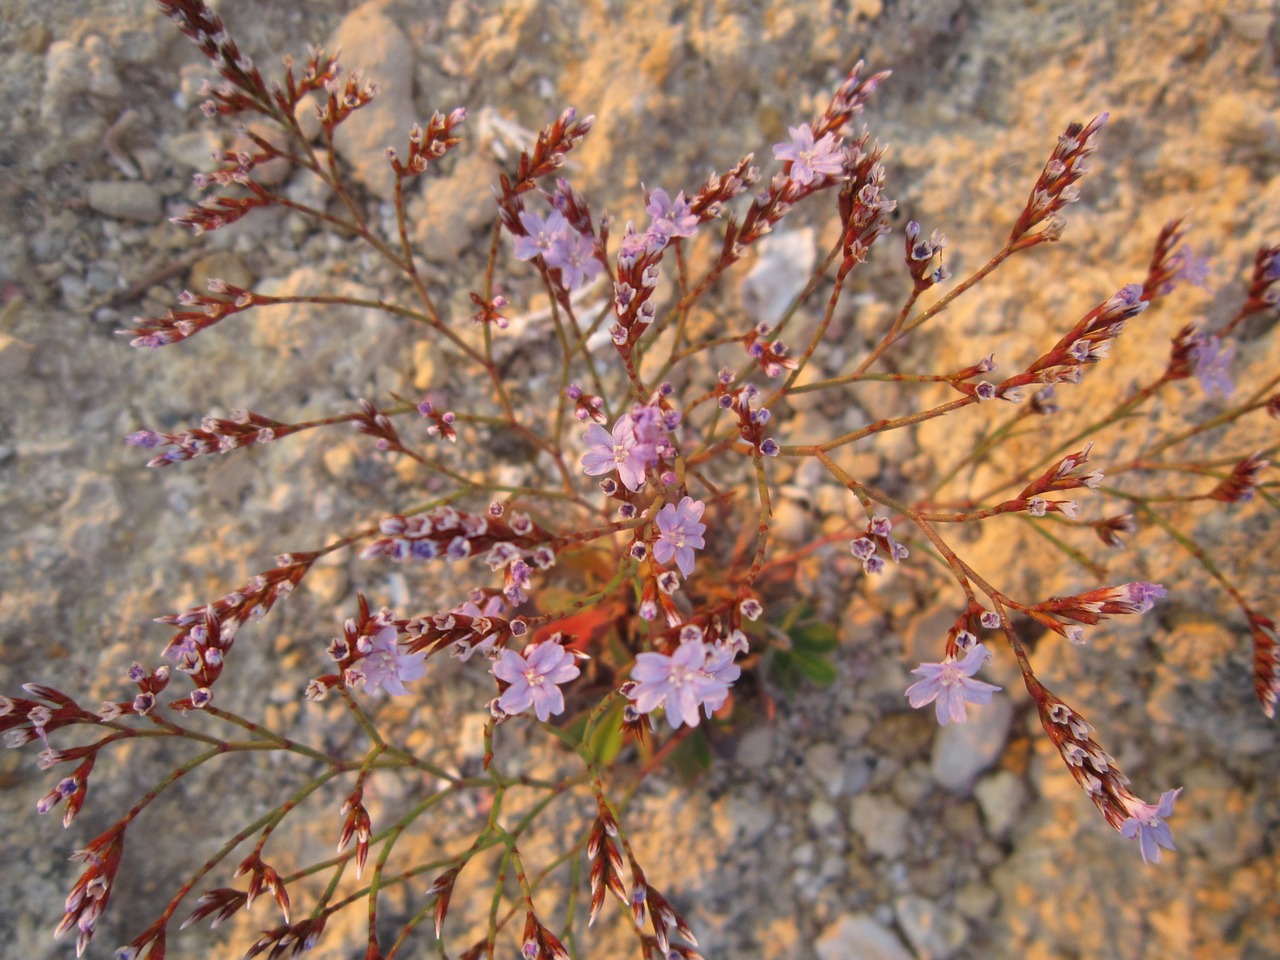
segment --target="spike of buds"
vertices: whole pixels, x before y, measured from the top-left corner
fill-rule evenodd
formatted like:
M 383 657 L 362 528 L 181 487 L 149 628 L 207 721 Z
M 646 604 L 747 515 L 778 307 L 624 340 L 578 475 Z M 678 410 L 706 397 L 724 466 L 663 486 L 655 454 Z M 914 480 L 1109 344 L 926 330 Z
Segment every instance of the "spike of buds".
M 434 914 L 435 931 L 437 940 L 441 939 L 443 925 L 447 915 L 454 885 L 461 868 L 460 865 L 447 871 L 436 878 L 426 892 L 429 899 L 432 895 L 437 898 Z

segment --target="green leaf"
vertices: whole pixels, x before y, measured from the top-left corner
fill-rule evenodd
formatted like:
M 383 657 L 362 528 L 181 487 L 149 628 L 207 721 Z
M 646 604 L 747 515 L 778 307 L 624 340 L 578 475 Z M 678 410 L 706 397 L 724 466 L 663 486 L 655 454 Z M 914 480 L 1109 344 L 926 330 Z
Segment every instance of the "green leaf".
M 796 670 L 810 681 L 821 686 L 831 686 L 836 680 L 838 675 L 836 666 L 828 659 L 822 656 L 800 651 L 795 651 L 792 656 Z
M 796 652 L 811 651 L 815 653 L 825 653 L 834 650 L 838 644 L 838 635 L 834 626 L 824 622 L 813 622 L 794 631 L 790 637 L 793 648 Z
M 813 610 L 807 609 L 803 616 L 795 615 L 794 609 L 779 627 L 787 634 L 787 646 L 773 646 L 765 652 L 765 669 L 783 691 L 791 695 L 806 683 L 829 687 L 837 678 L 837 670 L 831 656 L 839 644 L 838 631 L 834 625 L 822 620 L 808 619 L 815 615 Z
M 597 761 L 603 765 L 611 764 L 615 760 L 622 748 L 624 741 L 622 729 L 622 712 L 625 704 L 620 700 L 607 711 L 593 730 L 588 744 L 588 748 Z

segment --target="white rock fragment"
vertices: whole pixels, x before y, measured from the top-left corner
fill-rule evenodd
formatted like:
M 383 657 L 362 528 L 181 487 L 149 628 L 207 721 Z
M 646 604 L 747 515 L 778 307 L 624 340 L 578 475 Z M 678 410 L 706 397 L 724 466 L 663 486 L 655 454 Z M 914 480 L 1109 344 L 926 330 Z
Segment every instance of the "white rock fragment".
M 981 779 L 975 787 L 974 792 L 989 833 L 998 838 L 1005 837 L 1026 803 L 1027 791 L 1021 779 L 1009 770 L 1001 770 Z
M 997 694 L 989 705 L 981 706 L 968 705 L 968 720 L 963 723 L 953 723 L 941 728 L 934 740 L 931 762 L 931 772 L 935 781 L 946 789 L 957 792 L 967 792 L 977 776 L 998 758 L 1006 742 L 1013 716 L 1013 703 L 1007 698 Z
M 933 960 L 948 960 L 963 946 L 967 938 L 967 926 L 962 919 L 941 908 L 931 900 L 915 896 L 904 896 L 895 901 L 895 917 L 918 957 Z
M 78 477 L 61 510 L 61 526 L 65 543 L 73 555 L 86 562 L 102 553 L 109 544 L 111 536 L 123 514 L 120 499 L 110 478 L 102 474 L 86 473 Z
M 813 828 L 821 833 L 826 833 L 836 824 L 838 817 L 838 812 L 832 803 L 823 798 L 816 798 L 808 804 L 808 819 Z
M 774 754 L 775 735 L 773 725 L 762 724 L 745 733 L 738 742 L 735 757 L 738 764 L 753 770 L 761 770 L 768 765 Z
M 53 131 L 60 131 L 63 117 L 70 109 L 73 99 L 85 90 L 85 80 L 88 70 L 88 55 L 73 43 L 63 40 L 57 40 L 50 44 L 45 55 L 45 82 L 42 93 L 40 112 L 41 120 L 47 128 Z
M 115 219 L 155 223 L 162 219 L 162 199 L 160 194 L 151 184 L 135 181 L 96 181 L 88 184 L 86 195 L 88 205 L 97 212 Z
M 844 785 L 844 775 L 837 747 L 830 743 L 818 743 L 808 749 L 805 756 L 805 766 L 811 776 L 821 783 L 827 794 L 833 798 L 839 796 Z
M 876 794 L 859 794 L 852 802 L 849 816 L 850 826 L 862 839 L 868 853 L 889 860 L 897 859 L 905 853 L 908 845 L 907 830 L 910 815 L 891 798 Z
M 894 933 L 867 914 L 859 913 L 845 915 L 826 928 L 814 943 L 815 954 L 822 960 L 913 960 L 911 952 L 905 947 Z
M 762 239 L 758 245 L 759 254 L 756 262 L 742 282 L 741 290 L 744 307 L 756 322 L 776 324 L 791 301 L 809 281 L 816 262 L 815 232 L 811 227 L 794 230 L 781 230 Z
M 84 40 L 83 49 L 86 55 L 87 72 L 84 78 L 85 87 L 89 93 L 102 97 L 114 99 L 122 95 L 123 87 L 116 73 L 111 56 L 111 48 L 101 36 L 91 35 Z

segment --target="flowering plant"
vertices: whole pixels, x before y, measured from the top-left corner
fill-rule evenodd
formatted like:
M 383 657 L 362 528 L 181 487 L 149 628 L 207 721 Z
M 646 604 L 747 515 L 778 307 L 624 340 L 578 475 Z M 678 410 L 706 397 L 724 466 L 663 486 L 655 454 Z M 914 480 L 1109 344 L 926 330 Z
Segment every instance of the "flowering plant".
M 929 323 L 1008 260 L 1058 239 L 1108 117 L 1070 124 L 1052 151 L 1003 245 L 982 267 L 950 286 L 943 233 L 905 224 L 900 249 L 907 288 L 900 310 L 856 361 L 827 370 L 822 357 L 854 274 L 894 230 L 881 145 L 852 123 L 888 75 L 853 69 L 823 111 L 776 146 L 767 179 L 748 156 L 702 182 L 645 190 L 646 224 L 613 231 L 567 177 L 554 179 L 593 126 L 568 109 L 548 125 L 499 179 L 488 259 L 463 322 L 417 259 L 405 194 L 461 143 L 465 109 L 437 113 L 385 155 L 394 176 L 391 235 L 382 236 L 335 156 L 335 133 L 376 97 L 376 87 L 319 49 L 269 84 L 202 0 L 159 0 L 221 75 L 204 108 L 214 118 L 255 115 L 276 125 L 197 180 L 211 194 L 178 221 L 200 232 L 225 228 L 261 208 L 282 208 L 352 234 L 403 277 L 403 287 L 371 302 L 321 293 L 282 297 L 220 280 L 124 330 L 133 346 L 155 350 L 224 331 L 238 314 L 288 303 L 371 306 L 414 325 L 464 373 L 409 399 L 394 392 L 318 418 L 290 421 L 247 410 L 172 432 L 144 428 L 128 436 L 156 468 L 277 443 L 309 431 L 355 428 L 377 455 L 418 470 L 427 499 L 404 497 L 376 508 L 362 525 L 290 553 L 220 598 L 159 619 L 175 630 L 154 666 L 134 665 L 128 694 L 91 710 L 62 690 L 39 683 L 0 701 L 0 723 L 11 745 L 40 744 L 42 767 L 74 766 L 37 805 L 71 823 L 84 806 L 91 773 L 110 746 L 155 736 L 205 748 L 173 769 L 75 857 L 85 863 L 57 928 L 86 950 L 112 894 L 130 825 L 179 780 L 219 757 L 267 752 L 306 762 L 310 774 L 280 802 L 226 840 L 117 957 L 160 959 L 181 909 L 187 924 L 228 921 L 269 891 L 283 921 L 252 940 L 247 956 L 289 956 L 311 949 L 348 905 L 367 905 L 367 960 L 406 956 L 426 939 L 461 943 L 461 957 L 492 956 L 508 940 L 529 960 L 578 955 L 577 879 L 585 861 L 592 923 L 612 894 L 635 924 L 642 956 L 697 957 L 695 930 L 647 874 L 626 827 L 628 803 L 641 781 L 685 742 L 745 711 L 767 681 L 737 686 L 786 635 L 790 581 L 804 557 L 836 554 L 848 581 L 912 565 L 952 583 L 958 611 L 936 662 L 922 662 L 902 696 L 948 725 L 1003 691 L 978 676 L 998 649 L 1010 661 L 1052 745 L 1105 820 L 1149 862 L 1175 847 L 1168 821 L 1181 787 L 1145 803 L 1081 715 L 1044 685 L 1031 662 L 1038 640 L 1080 642 L 1105 618 L 1145 613 L 1166 595 L 1162 585 L 1135 581 L 1032 601 L 965 558 L 947 527 L 1018 521 L 1043 535 L 1060 557 L 1093 572 L 1079 535 L 1116 547 L 1143 522 L 1164 532 L 1229 593 L 1252 632 L 1255 695 L 1270 717 L 1280 690 L 1276 626 L 1208 553 L 1160 512 L 1160 503 L 1274 501 L 1264 475 L 1274 446 L 1170 466 L 1159 457 L 1245 416 L 1280 416 L 1280 374 L 1238 392 L 1232 377 L 1233 341 L 1246 319 L 1273 310 L 1280 295 L 1280 245 L 1261 248 L 1233 318 L 1212 332 L 1189 324 L 1174 333 L 1165 370 L 1080 426 L 1053 435 L 1052 420 L 1072 388 L 1098 373 L 1126 325 L 1202 272 L 1179 221 L 1159 235 L 1145 279 L 1122 287 L 1001 378 L 992 354 L 958 369 L 880 372 Z M 340 636 L 316 647 L 299 690 L 313 710 L 358 726 L 360 742 L 308 743 L 222 704 L 235 642 L 331 557 L 348 552 L 374 586 L 356 593 Z M 747 261 L 798 205 L 828 203 L 838 220 L 835 240 L 781 317 L 712 329 L 702 312 L 732 268 Z M 481 764 L 469 773 L 436 763 L 384 698 L 427 699 L 451 655 L 486 692 L 471 707 L 483 719 Z M 903 490 L 841 462 L 849 448 L 943 417 L 985 417 L 986 435 L 916 490 Z M 1174 433 L 1139 440 L 1131 459 L 1100 472 L 1092 458 L 1097 440 L 1122 435 L 1148 401 L 1191 379 L 1225 408 Z M 843 517 L 799 548 L 782 543 L 775 529 L 775 490 L 797 463 L 812 463 L 844 493 Z M 805 395 L 836 398 L 871 382 L 920 391 L 914 407 L 820 439 L 797 435 L 794 404 Z M 311 795 L 341 794 L 338 855 L 282 872 L 263 857 L 275 833 Z M 500 729 L 531 727 L 570 750 L 577 769 L 536 776 L 498 747 Z M 405 853 L 410 829 L 439 805 L 468 818 L 471 840 L 434 859 Z M 533 858 L 540 812 L 566 797 L 586 802 L 587 818 L 559 855 Z M 526 345 L 531 372 L 524 383 L 508 375 L 498 345 L 525 328 L 535 282 L 549 305 L 545 342 Z M 334 194 L 332 207 L 311 206 L 265 184 L 260 168 L 280 159 L 318 179 Z M 391 564 L 416 571 L 449 564 L 448 587 L 414 589 L 398 603 L 378 587 Z M 400 810 L 373 809 L 379 781 L 413 773 L 431 786 Z M 457 910 L 455 892 L 481 875 L 491 892 L 484 915 Z M 567 912 L 534 901 L 566 863 Z M 1170 494 L 1128 486 L 1145 473 L 1193 480 Z M 389 940 L 378 919 L 393 895 L 412 907 Z M 499 279 L 528 262 L 537 281 Z M 982 466 L 994 471 L 966 488 L 957 478 Z M 1016 449 L 1027 433 L 1044 434 L 1031 455 Z M 498 438 L 514 438 L 518 452 L 505 463 Z M 210 887 L 253 842 L 227 883 Z M 319 124 L 313 133 L 298 119 L 309 105 Z

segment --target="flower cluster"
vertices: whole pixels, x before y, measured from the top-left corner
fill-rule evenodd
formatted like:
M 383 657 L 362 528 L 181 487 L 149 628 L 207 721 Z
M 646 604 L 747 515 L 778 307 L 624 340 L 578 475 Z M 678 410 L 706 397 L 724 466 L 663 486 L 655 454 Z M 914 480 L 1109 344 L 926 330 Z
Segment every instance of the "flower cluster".
M 895 564 L 909 557 L 909 549 L 903 544 L 892 537 L 892 522 L 886 517 L 878 516 L 871 519 L 867 524 L 866 533 L 850 542 L 850 549 L 854 557 L 862 562 L 864 573 L 871 575 L 882 574 L 885 568 L 884 556 L 888 556 Z
M 763 456 L 776 457 L 782 449 L 774 438 L 765 436 L 765 429 L 772 419 L 772 410 L 767 406 L 754 406 L 760 397 L 760 390 L 749 382 L 737 387 L 732 386 L 736 379 L 734 372 L 724 367 L 718 375 L 714 393 L 720 409 L 734 412 L 738 418 L 738 436 L 756 452 Z
M 828 131 L 816 140 L 812 129 L 808 123 L 789 129 L 790 142 L 773 145 L 774 158 L 785 162 L 784 173 L 794 184 L 806 186 L 841 177 L 844 172 L 844 157 L 834 132 Z
M 1127 321 L 1146 309 L 1150 304 L 1142 299 L 1143 288 L 1137 283 L 1126 286 L 1086 314 L 1050 349 L 1023 372 L 1007 379 L 998 386 L 997 393 L 1001 398 L 1014 401 L 1023 399 L 1023 387 L 1059 383 L 1080 383 L 1085 366 L 1096 363 L 1108 355 L 1112 341 L 1122 332 Z
M 515 240 L 515 256 L 522 261 L 540 258 L 547 268 L 558 272 L 564 287 L 571 291 L 595 279 L 602 269 L 602 264 L 597 257 L 594 239 L 573 229 L 563 215 L 557 210 L 551 211 L 546 218 L 526 210 L 519 213 L 519 220 L 525 232 Z
M 208 704 L 212 697 L 211 688 L 222 673 L 227 655 L 240 628 L 247 622 L 264 617 L 276 603 L 290 595 L 319 556 L 320 552 L 285 553 L 276 558 L 277 567 L 251 577 L 245 584 L 211 604 L 198 605 L 182 613 L 159 617 L 156 622 L 179 627 L 164 649 L 163 655 L 175 665 L 176 669 L 190 676 L 196 685 L 196 690 L 184 701 L 197 708 Z
M 404 683 L 418 681 L 425 673 L 426 654 L 400 646 L 399 637 L 407 631 L 405 623 L 395 620 L 390 610 L 385 608 L 373 613 L 367 600 L 362 594 L 357 596 L 358 614 L 343 623 L 343 635 L 332 640 L 326 650 L 329 659 L 336 664 L 337 672 L 312 679 L 305 690 L 306 699 L 314 701 L 323 700 L 332 688 L 362 689 L 371 694 L 381 689 L 394 696 L 405 696 L 409 692 Z
M 736 655 L 747 652 L 746 636 L 737 630 L 728 640 L 720 638 L 708 643 L 701 627 L 689 624 L 680 631 L 680 642 L 673 653 L 647 652 L 638 654 L 631 672 L 631 679 L 621 690 L 631 700 L 636 714 L 649 715 L 662 707 L 672 730 L 684 724 L 693 727 L 700 723 L 700 710 L 709 718 L 723 706 L 729 695 L 729 689 L 741 674 L 741 669 L 734 661 Z
M 1053 464 L 1020 492 L 1015 503 L 1018 508 L 1027 510 L 1030 515 L 1043 517 L 1050 512 L 1057 512 L 1074 519 L 1079 513 L 1079 504 L 1073 500 L 1047 500 L 1043 494 L 1082 488 L 1096 490 L 1103 479 L 1103 474 L 1097 470 L 1085 470 L 1093 444 L 1089 443 L 1085 447 L 1062 458 Z
M 1158 804 L 1152 805 L 1140 800 L 1129 788 L 1130 779 L 1119 769 L 1115 759 L 1093 739 L 1094 728 L 1078 713 L 1048 690 L 1034 677 L 1024 675 L 1024 681 L 1037 706 L 1043 727 L 1066 763 L 1067 768 L 1111 826 L 1127 838 L 1138 840 L 1144 862 L 1161 862 L 1160 847 L 1174 850 L 1171 832 L 1164 820 L 1172 814 L 1173 803 L 1182 788 L 1166 791 Z
M 545 543 L 551 537 L 526 514 L 514 510 L 507 519 L 500 504 L 485 513 L 468 513 L 444 504 L 422 514 L 385 516 L 379 523 L 378 529 L 382 536 L 369 543 L 361 552 L 362 559 L 388 558 L 394 561 L 444 559 L 450 562 L 458 562 L 473 556 L 482 556 L 492 570 L 504 569 L 528 556 L 542 570 L 554 564 L 554 553 Z
M 1009 243 L 1023 249 L 1041 242 L 1059 240 L 1064 226 L 1060 211 L 1067 204 L 1079 201 L 1079 190 L 1077 183 L 1088 170 L 1088 160 L 1098 147 L 1098 134 L 1108 121 L 1109 115 L 1104 112 L 1085 124 L 1072 123 L 1063 134 L 1033 188 L 1026 204 L 1010 234 Z M 1033 233 L 1034 228 L 1043 223 L 1043 229 Z
M 949 279 L 951 274 L 948 268 L 941 261 L 941 251 L 947 246 L 947 239 L 941 231 L 935 229 L 927 240 L 920 239 L 921 227 L 916 221 L 909 221 L 904 232 L 906 262 L 914 284 L 914 290 L 917 294 Z M 934 259 L 939 260 L 938 267 L 933 267 Z
M 363 674 L 366 691 L 373 692 L 381 688 L 393 696 L 405 696 L 408 692 L 403 683 L 419 680 L 425 673 L 425 653 L 408 654 L 401 650 L 398 643 L 398 631 L 395 625 L 388 622 L 390 612 L 383 612 L 381 616 L 383 621 L 374 634 L 359 636 L 356 645 L 356 650 L 364 656 L 359 668 L 348 668 L 345 679 L 349 685 L 353 685 L 357 669 Z
M 1133 582 L 1114 587 L 1100 588 L 1070 597 L 1051 599 L 1026 608 L 1026 612 L 1034 619 L 1077 645 L 1085 642 L 1082 624 L 1095 625 L 1110 616 L 1146 613 L 1153 607 L 1155 600 L 1165 597 L 1166 591 L 1162 585 L 1144 582 Z
M 785 344 L 779 340 L 767 341 L 763 339 L 770 331 L 768 324 L 762 323 L 746 337 L 744 342 L 749 355 L 755 359 L 766 376 L 772 378 L 781 377 L 784 371 L 797 369 L 798 361 L 787 355 L 788 351 Z
M 183 291 L 178 298 L 183 310 L 169 310 L 163 316 L 150 318 L 134 317 L 131 321 L 137 326 L 117 331 L 120 335 L 131 336 L 130 345 L 137 348 L 156 348 L 182 341 L 236 314 L 257 306 L 278 302 L 274 298 L 263 296 L 229 284 L 219 279 L 210 279 L 210 296 Z M 220 220 L 237 219 L 252 208 L 251 197 L 223 200 L 216 215 Z M 214 216 L 208 209 L 203 209 L 204 219 Z
M 251 444 L 268 443 L 302 429 L 303 425 L 286 424 L 249 411 L 234 411 L 230 418 L 205 417 L 199 428 L 175 433 L 161 433 L 150 430 L 137 431 L 126 438 L 126 444 L 146 449 L 168 446 L 175 448 L 154 456 L 147 464 L 148 467 L 165 466 L 216 453 L 226 453 Z
M 464 251 L 447 267 L 417 254 L 406 191 L 463 137 L 466 110 L 438 111 L 395 137 L 382 168 L 395 191 L 377 217 L 348 180 L 335 129 L 371 101 L 377 87 L 320 51 L 269 85 L 202 0 L 160 0 L 221 77 L 207 111 L 220 116 L 255 113 L 258 130 L 214 157 L 215 169 L 197 178 L 211 194 L 179 221 L 200 230 L 216 230 L 265 206 L 338 230 L 400 281 L 380 286 L 376 301 L 331 292 L 273 297 L 215 280 L 206 296 L 182 292 L 176 310 L 131 325 L 134 346 L 161 346 L 188 338 L 240 312 L 282 303 L 376 309 L 410 324 L 418 348 L 447 356 L 408 400 L 398 392 L 359 401 L 358 409 L 292 423 L 245 410 L 189 430 L 137 430 L 127 444 L 154 451 L 149 467 L 231 452 L 303 431 L 353 427 L 396 469 L 387 490 L 407 494 L 217 599 L 159 619 L 174 630 L 158 667 L 134 663 L 123 695 L 93 714 L 65 693 L 30 684 L 29 697 L 0 698 L 0 732 L 11 747 L 34 744 L 41 769 L 60 769 L 36 808 L 76 818 L 103 752 L 141 736 L 184 738 L 196 750 L 76 857 L 88 865 L 67 900 L 60 929 L 91 938 L 115 882 L 126 831 L 135 816 L 208 761 L 270 752 L 290 763 L 290 795 L 237 832 L 119 954 L 127 960 L 162 960 L 170 918 L 199 882 L 235 865 L 241 888 L 213 887 L 187 921 L 218 924 L 269 892 L 284 916 L 247 955 L 280 958 L 314 948 L 337 910 L 367 904 L 366 960 L 395 955 L 432 913 L 441 955 L 497 955 L 499 935 L 531 960 L 582 954 L 572 908 L 562 929 L 538 914 L 537 899 L 590 864 L 590 924 L 611 891 L 638 928 L 640 953 L 697 960 L 696 939 L 673 904 L 646 880 L 616 792 L 639 787 L 670 758 L 695 755 L 755 714 L 770 714 L 776 687 L 836 681 L 846 665 L 834 625 L 848 599 L 839 589 L 799 602 L 796 585 L 811 586 L 851 569 L 829 555 L 844 543 L 867 576 L 899 563 L 919 599 L 951 588 L 954 618 L 938 660 L 914 669 L 904 698 L 953 725 L 1003 689 L 978 677 L 995 654 L 1012 658 L 1048 738 L 1104 818 L 1148 863 L 1175 848 L 1168 821 L 1180 790 L 1147 804 L 1095 738 L 1093 728 L 1035 677 L 1039 628 L 1080 644 L 1107 617 L 1147 613 L 1166 588 L 1143 580 L 1101 587 L 1106 570 L 1088 554 L 1148 525 L 1161 528 L 1225 588 L 1253 635 L 1254 690 L 1266 714 L 1280 698 L 1280 641 L 1273 621 L 1247 606 L 1249 593 L 1185 529 L 1159 512 L 1273 501 L 1267 469 L 1272 450 L 1217 452 L 1196 462 L 1183 442 L 1263 412 L 1280 418 L 1278 379 L 1248 389 L 1242 346 L 1262 323 L 1240 323 L 1275 306 L 1280 291 L 1280 245 L 1258 249 L 1246 294 L 1231 317 L 1180 321 L 1167 366 L 1109 409 L 1087 410 L 1060 435 L 1051 416 L 1080 398 L 1067 385 L 1106 374 L 1143 377 L 1143 365 L 1103 364 L 1126 324 L 1181 284 L 1203 285 L 1207 261 L 1187 241 L 1181 220 L 1162 230 L 1143 283 L 1126 286 L 1056 327 L 1000 381 L 989 343 L 939 358 L 917 333 L 912 351 L 898 346 L 1013 256 L 1059 237 L 1107 115 L 1066 127 L 1001 248 L 949 288 L 946 236 L 913 220 L 897 226 L 882 147 L 854 118 L 887 74 L 864 75 L 859 63 L 818 115 L 789 128 L 763 180 L 750 153 L 697 186 L 641 187 L 646 218 L 613 233 L 566 175 L 593 122 L 568 109 L 531 137 L 499 179 L 488 251 Z M 322 556 L 353 561 L 356 609 L 323 651 L 311 650 L 307 701 L 330 699 L 289 732 L 212 702 L 238 632 L 292 592 Z M 733 269 L 798 205 L 824 196 L 837 219 L 825 252 L 780 318 L 748 320 L 721 299 Z M 981 570 L 964 537 L 949 531 L 1005 523 L 1043 539 L 1045 555 L 1097 576 L 1070 596 L 1021 595 L 1038 577 L 1019 578 L 1010 563 Z M 900 230 L 890 262 L 898 276 L 899 308 L 847 335 L 854 275 L 881 237 Z M 313 798 L 337 811 L 338 852 L 317 864 L 285 865 L 280 840 Z M 910 456 L 847 461 L 880 433 L 969 418 L 973 444 L 941 443 Z M 455 881 L 496 893 L 483 939 L 461 952 L 443 941 Z M 1162 391 L 1185 399 L 1193 376 L 1214 403 L 1214 419 L 1170 432 L 1139 409 Z M 531 832 L 542 810 L 593 809 L 579 846 L 547 858 Z M 285 160 L 300 176 L 315 175 L 336 201 L 314 210 L 256 180 L 262 163 Z M 428 866 L 407 850 L 430 810 L 450 810 L 447 841 L 475 831 Z M 546 734 L 563 749 L 541 769 L 508 756 L 512 744 Z M 439 736 L 465 727 L 484 750 L 453 761 Z M 380 943 L 389 919 L 379 909 L 408 905 L 398 941 Z M 1158 473 L 1178 488 L 1148 495 L 1129 480 Z M 1099 450 L 1126 450 L 1107 465 L 1109 483 L 1089 460 Z M 430 658 L 448 651 L 462 665 L 437 662 L 426 691 Z M 588 288 L 609 278 L 603 302 L 589 303 Z M 428 454 L 413 448 L 412 433 L 436 438 Z M 1104 505 L 1098 520 L 1068 493 L 1087 490 L 1084 507 Z M 321 130 L 303 129 L 304 96 Z M 468 286 L 452 282 L 467 265 L 479 267 Z M 415 879 L 434 871 L 424 904 Z M 313 722 L 341 718 L 351 736 Z M 291 922 L 291 893 L 308 918 Z M 414 788 L 379 789 L 394 776 Z
M 90 842 L 88 846 L 73 853 L 70 859 L 86 864 L 86 868 L 73 886 L 65 901 L 64 916 L 54 931 L 58 938 L 72 929 L 77 930 L 76 955 L 83 954 L 109 901 L 124 850 L 124 838 L 127 821 L 121 821 Z

